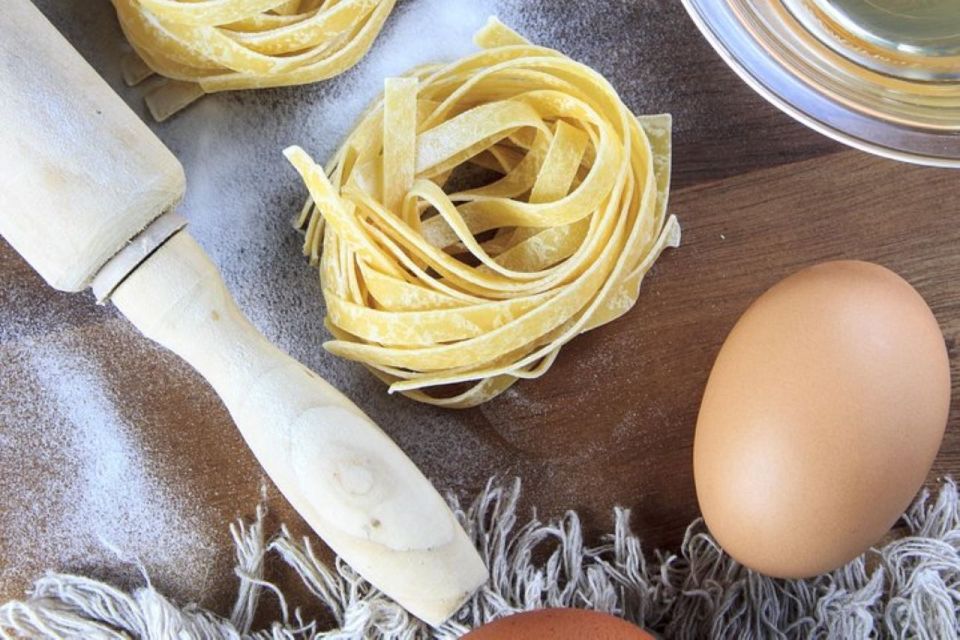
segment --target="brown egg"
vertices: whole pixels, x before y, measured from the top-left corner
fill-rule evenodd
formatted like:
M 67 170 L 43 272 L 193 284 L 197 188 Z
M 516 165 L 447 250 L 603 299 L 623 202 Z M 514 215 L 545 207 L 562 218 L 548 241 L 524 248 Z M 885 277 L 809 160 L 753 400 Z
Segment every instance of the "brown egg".
M 919 294 L 902 278 L 880 266 L 860 261 L 827 262 L 801 271 L 777 284 L 752 304 L 736 324 L 719 353 L 704 393 L 694 443 L 694 473 L 698 500 L 708 528 L 728 554 L 757 571 L 776 577 L 808 577 L 842 566 L 875 544 L 889 530 L 923 484 L 939 447 L 947 421 L 950 399 L 950 371 L 944 340 L 934 315 Z
M 463 640 L 654 640 L 653 636 L 627 622 L 608 614 L 591 611 L 572 609 L 546 609 L 516 614 L 496 621 L 486 625 L 463 636 Z

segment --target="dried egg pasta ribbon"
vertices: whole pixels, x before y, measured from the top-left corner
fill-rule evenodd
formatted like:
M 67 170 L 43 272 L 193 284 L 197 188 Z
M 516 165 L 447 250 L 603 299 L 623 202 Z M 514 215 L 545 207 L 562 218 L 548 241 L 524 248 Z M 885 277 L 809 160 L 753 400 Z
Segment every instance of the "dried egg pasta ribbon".
M 145 99 L 156 120 L 163 120 L 207 93 L 226 90 L 260 88 L 310 83 L 335 76 L 356 64 L 369 49 L 397 0 L 112 0 L 122 28 L 136 53 L 124 60 L 124 76 L 128 84 L 137 84 L 156 72 L 169 79 L 149 92 Z
M 679 245 L 679 224 L 666 211 L 670 172 L 670 116 L 634 116 L 602 76 L 553 50 L 532 45 L 493 18 L 475 38 L 482 51 L 454 63 L 420 68 L 407 77 L 386 80 L 384 96 L 370 109 L 324 171 L 300 147 L 284 152 L 303 178 L 311 195 L 297 224 L 306 229 L 304 253 L 319 265 L 328 315 L 325 323 L 336 339 L 324 345 L 333 353 L 362 363 L 395 390 L 423 402 L 454 408 L 473 407 L 504 391 L 518 379 L 541 376 L 553 362 L 561 346 L 580 333 L 620 317 L 636 303 L 642 279 L 665 248 Z

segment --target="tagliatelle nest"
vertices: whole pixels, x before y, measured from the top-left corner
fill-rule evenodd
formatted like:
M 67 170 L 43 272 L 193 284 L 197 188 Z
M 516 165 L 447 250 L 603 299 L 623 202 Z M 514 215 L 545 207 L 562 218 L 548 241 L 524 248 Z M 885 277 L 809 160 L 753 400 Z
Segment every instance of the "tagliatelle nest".
M 356 64 L 368 51 L 394 6 L 395 0 L 112 0 L 125 35 L 139 57 L 124 59 L 124 75 L 128 84 L 137 84 L 154 72 L 177 82 L 165 84 L 147 96 L 147 103 L 156 119 L 163 120 L 206 93 L 227 90 L 261 88 L 311 83 L 338 75 Z
M 679 245 L 679 224 L 666 214 L 670 167 L 670 116 L 635 117 L 601 75 L 555 51 L 532 45 L 494 19 L 475 38 L 482 51 L 450 64 L 420 68 L 408 77 L 387 79 L 384 92 L 323 171 L 300 147 L 285 152 L 305 181 L 311 195 L 299 223 L 306 228 L 305 253 L 318 262 L 333 340 L 324 346 L 334 354 L 363 363 L 394 390 L 426 403 L 458 408 L 474 406 L 501 393 L 519 378 L 539 377 L 551 366 L 562 345 L 579 334 L 615 319 L 634 306 L 643 277 L 665 247 Z M 495 176 L 480 187 L 457 187 L 466 168 Z

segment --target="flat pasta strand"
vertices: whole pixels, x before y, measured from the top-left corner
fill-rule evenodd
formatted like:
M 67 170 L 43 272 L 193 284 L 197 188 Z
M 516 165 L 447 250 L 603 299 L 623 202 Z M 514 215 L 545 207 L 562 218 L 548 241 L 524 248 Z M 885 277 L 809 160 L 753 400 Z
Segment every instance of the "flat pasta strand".
M 385 89 L 324 170 L 299 146 L 284 151 L 311 193 L 296 223 L 305 231 L 304 253 L 319 269 L 327 310 L 326 326 L 335 338 L 324 346 L 338 356 L 361 362 L 394 390 L 418 401 L 451 408 L 473 407 L 503 392 L 518 379 L 540 377 L 550 368 L 562 346 L 577 335 L 620 317 L 636 304 L 642 279 L 665 248 L 679 246 L 680 230 L 676 217 L 667 215 L 671 148 L 669 115 L 633 116 L 604 77 L 557 52 L 533 45 L 493 18 L 476 36 L 480 52 L 452 63 L 419 68 L 406 77 L 386 80 Z
M 136 85 L 154 72 L 174 82 L 162 83 L 145 98 L 155 119 L 162 120 L 206 93 L 227 90 L 263 88 L 311 83 L 338 75 L 353 66 L 366 54 L 397 0 L 347 0 L 318 2 L 314 0 L 112 0 L 122 29 L 135 52 L 132 60 L 124 60 L 125 80 Z

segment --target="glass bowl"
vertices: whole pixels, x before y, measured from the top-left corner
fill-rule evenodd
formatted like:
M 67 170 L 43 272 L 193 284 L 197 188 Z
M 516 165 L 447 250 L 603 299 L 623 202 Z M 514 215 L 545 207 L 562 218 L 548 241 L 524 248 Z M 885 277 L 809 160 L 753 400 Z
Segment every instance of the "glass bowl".
M 960 3 L 956 0 L 682 0 L 689 14 L 718 53 L 748 84 L 776 106 L 803 123 L 828 136 L 856 148 L 890 158 L 925 165 L 960 168 Z

